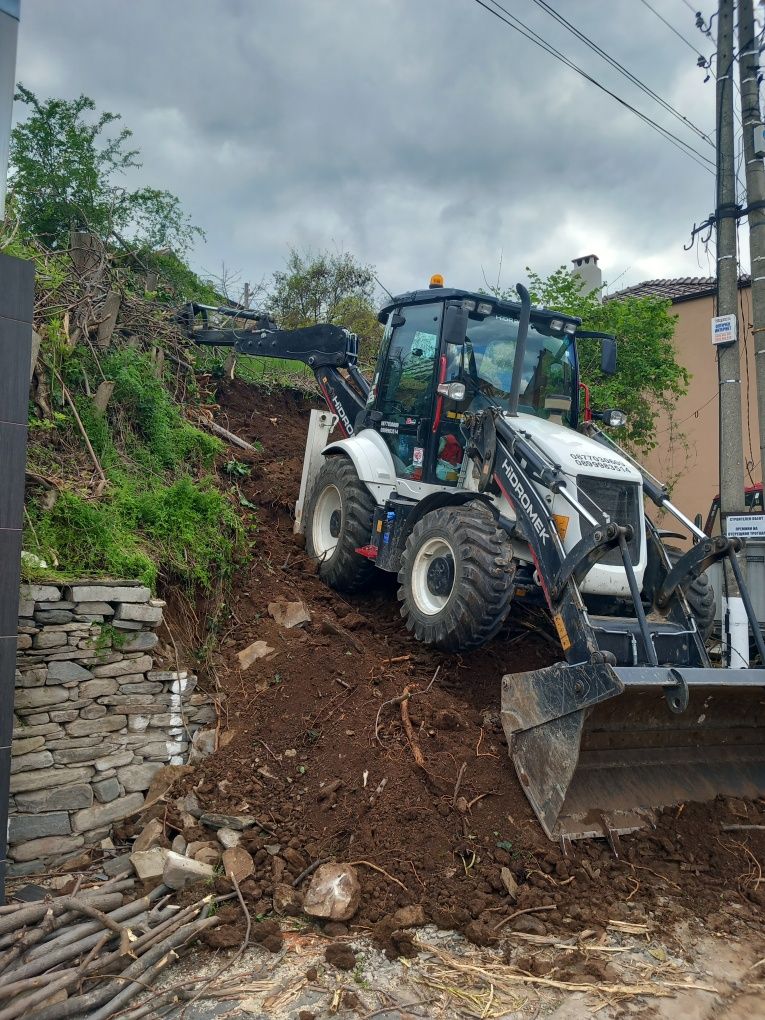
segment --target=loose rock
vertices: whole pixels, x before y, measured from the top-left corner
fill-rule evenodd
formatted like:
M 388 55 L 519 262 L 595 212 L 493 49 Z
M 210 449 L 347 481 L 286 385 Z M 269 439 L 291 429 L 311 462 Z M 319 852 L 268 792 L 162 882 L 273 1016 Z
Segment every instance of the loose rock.
M 359 907 L 361 895 L 361 889 L 355 868 L 351 865 L 333 864 L 326 864 L 320 866 L 314 874 L 304 900 L 303 909 L 310 916 L 337 921 L 346 921 L 353 917 Z

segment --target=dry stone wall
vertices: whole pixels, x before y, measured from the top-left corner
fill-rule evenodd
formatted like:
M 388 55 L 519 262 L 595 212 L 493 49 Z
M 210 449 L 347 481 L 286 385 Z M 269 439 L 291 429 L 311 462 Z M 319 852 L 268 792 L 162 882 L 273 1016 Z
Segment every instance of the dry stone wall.
M 155 669 L 152 654 L 159 640 L 155 631 L 162 621 L 164 603 L 151 597 L 150 589 L 137 583 L 82 581 L 65 585 L 39 584 L 21 586 L 11 775 L 8 875 L 33 873 L 73 856 L 108 836 L 112 825 L 140 808 L 155 772 L 164 765 L 184 763 L 197 745 L 209 746 L 209 736 L 203 728 L 216 721 L 210 698 L 196 691 L 196 677 L 187 673 Z

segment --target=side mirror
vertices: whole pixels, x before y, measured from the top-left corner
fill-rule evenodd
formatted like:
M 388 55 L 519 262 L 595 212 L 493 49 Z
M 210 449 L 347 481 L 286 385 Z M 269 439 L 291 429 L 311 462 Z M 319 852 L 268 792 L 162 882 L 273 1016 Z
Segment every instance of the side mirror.
M 466 395 L 466 387 L 464 383 L 458 382 L 444 383 L 438 385 L 437 390 L 438 395 L 459 403 L 464 400 Z
M 601 337 L 601 373 L 608 375 L 612 375 L 616 372 L 617 366 L 617 353 L 616 340 L 612 337 Z
M 444 343 L 459 346 L 464 345 L 468 322 L 468 311 L 461 304 L 449 303 L 445 309 L 442 334 Z
M 391 328 L 397 328 L 404 325 L 406 321 L 405 317 L 398 311 L 394 312 L 390 321 Z

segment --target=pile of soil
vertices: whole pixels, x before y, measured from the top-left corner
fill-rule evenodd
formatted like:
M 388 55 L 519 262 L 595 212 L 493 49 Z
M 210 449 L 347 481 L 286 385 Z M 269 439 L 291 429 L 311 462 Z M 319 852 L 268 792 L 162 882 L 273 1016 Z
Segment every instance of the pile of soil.
M 690 912 L 720 931 L 739 922 L 760 925 L 765 896 L 759 865 L 765 856 L 765 831 L 753 829 L 723 831 L 723 823 L 765 825 L 764 802 L 729 800 L 679 806 L 661 814 L 656 828 L 624 837 L 619 859 L 604 841 L 578 842 L 567 856 L 543 834 L 518 783 L 498 720 L 501 675 L 544 666 L 562 657 L 548 641 L 508 627 L 487 647 L 465 655 L 446 655 L 426 649 L 409 636 L 399 616 L 394 580 L 381 576 L 378 586 L 352 602 L 324 586 L 293 531 L 293 509 L 299 486 L 309 409 L 320 404 L 290 390 L 264 391 L 236 381 L 219 391 L 220 422 L 263 449 L 237 458 L 249 463 L 250 475 L 236 478 L 241 494 L 257 508 L 252 563 L 240 572 L 231 596 L 215 672 L 225 695 L 224 746 L 183 781 L 205 811 L 256 816 L 260 825 L 246 831 L 242 844 L 255 857 L 256 873 L 241 886 L 255 916 L 269 913 L 275 885 L 294 882 L 314 861 L 357 862 L 364 894 L 353 924 L 370 928 L 396 951 L 406 952 L 406 940 L 391 915 L 399 908 L 419 904 L 426 920 L 462 931 L 477 944 L 494 942 L 504 926 L 538 934 L 604 925 L 610 920 L 671 922 Z M 302 601 L 313 618 L 305 628 L 283 629 L 268 614 L 268 604 L 279 599 Z M 417 766 L 403 727 L 399 698 L 408 686 L 416 694 L 406 703 L 425 767 Z M 242 672 L 235 654 L 258 639 L 275 650 Z M 509 869 L 518 885 L 515 899 L 508 894 L 501 869 Z

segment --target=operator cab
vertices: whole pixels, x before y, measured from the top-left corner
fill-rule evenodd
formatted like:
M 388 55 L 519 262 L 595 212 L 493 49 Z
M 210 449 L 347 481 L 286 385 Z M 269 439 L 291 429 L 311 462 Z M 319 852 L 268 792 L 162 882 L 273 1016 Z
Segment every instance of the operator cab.
M 434 277 L 429 289 L 410 292 L 393 298 L 377 316 L 385 326 L 378 367 L 365 408 L 365 425 L 377 429 L 391 451 L 398 476 L 443 485 L 458 485 L 467 469 L 461 425 L 466 416 L 492 406 L 508 412 L 522 304 L 477 293 L 443 287 L 441 277 Z M 541 417 L 573 428 L 577 428 L 579 390 L 575 335 L 580 319 L 541 309 L 532 309 L 525 349 L 518 407 L 519 413 Z

